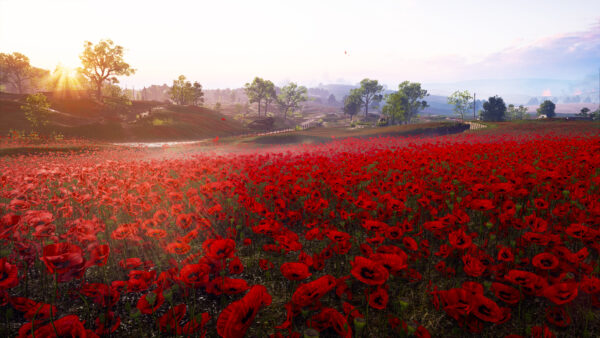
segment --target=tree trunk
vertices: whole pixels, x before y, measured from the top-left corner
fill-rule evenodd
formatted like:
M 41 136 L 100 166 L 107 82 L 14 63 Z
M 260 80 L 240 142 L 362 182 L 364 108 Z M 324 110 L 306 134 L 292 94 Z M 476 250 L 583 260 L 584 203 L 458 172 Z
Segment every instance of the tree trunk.
M 100 101 L 102 101 L 102 95 L 101 91 L 102 87 L 102 82 L 97 82 L 97 92 L 96 90 L 97 99 Z
M 259 99 L 258 104 L 258 117 L 260 117 L 261 107 L 261 102 Z
M 365 100 L 365 116 L 366 118 L 368 114 L 368 110 L 369 100 Z

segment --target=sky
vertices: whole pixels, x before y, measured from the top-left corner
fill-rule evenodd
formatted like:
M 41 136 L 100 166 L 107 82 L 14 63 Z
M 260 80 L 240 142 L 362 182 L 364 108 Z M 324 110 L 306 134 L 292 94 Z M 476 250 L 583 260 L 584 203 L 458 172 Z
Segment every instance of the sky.
M 97 43 L 101 39 L 110 39 L 125 48 L 125 60 L 137 70 L 135 75 L 120 79 L 123 86 L 140 88 L 152 84 L 170 84 L 180 73 L 208 88 L 238 88 L 258 76 L 272 80 L 277 86 L 292 81 L 309 86 L 325 83 L 355 84 L 364 78 L 374 78 L 392 89 L 405 80 L 427 83 L 446 83 L 490 79 L 551 79 L 579 81 L 598 73 L 600 65 L 600 0 L 541 0 L 517 1 L 459 0 L 455 1 L 439 0 L 356 1 L 352 0 L 254 1 L 166 1 L 0 0 L 0 52 L 20 52 L 28 56 L 34 66 L 53 70 L 58 64 L 77 68 L 85 40 Z

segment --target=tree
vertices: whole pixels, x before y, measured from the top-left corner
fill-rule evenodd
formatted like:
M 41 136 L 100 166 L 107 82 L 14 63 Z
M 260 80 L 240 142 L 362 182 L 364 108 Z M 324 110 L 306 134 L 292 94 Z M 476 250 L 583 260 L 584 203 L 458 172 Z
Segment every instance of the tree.
M 384 107 L 386 114 L 393 116 L 403 122 L 408 123 L 415 117 L 418 115 L 419 111 L 429 106 L 423 99 L 429 95 L 426 90 L 421 89 L 421 83 L 412 83 L 408 81 L 404 81 L 398 85 L 398 91 L 387 96 L 386 104 L 389 108 Z
M 590 112 L 590 109 L 586 107 L 584 107 L 579 111 L 581 112 L 577 114 L 578 116 L 587 117 L 589 112 Z
M 551 118 L 555 117 L 556 113 L 555 112 L 555 105 L 553 102 L 549 100 L 545 100 L 545 101 L 541 103 L 539 108 L 537 110 L 538 116 L 541 115 L 546 115 L 546 117 Z
M 41 93 L 36 94 L 28 95 L 26 99 L 26 103 L 20 107 L 24 113 L 27 120 L 31 123 L 34 128 L 47 125 L 49 121 L 50 106 L 45 95 Z
M 365 78 L 360 82 L 360 86 L 359 91 L 363 103 L 365 108 L 365 118 L 367 115 L 369 106 L 373 103 L 381 101 L 383 98 L 382 94 L 381 94 L 383 90 L 383 86 L 378 84 L 378 80 L 372 80 Z
M 219 113 L 221 112 L 221 110 L 222 106 L 220 102 L 216 102 L 214 106 L 214 110 Z
M 263 83 L 264 85 L 264 89 L 265 97 L 264 95 L 265 105 L 265 116 L 268 111 L 268 107 L 270 103 L 277 99 L 277 96 L 274 83 L 269 80 L 265 80 Z
M 266 98 L 267 94 L 266 90 L 268 85 L 264 82 L 267 82 L 261 78 L 255 77 L 252 83 L 245 83 L 244 89 L 250 103 L 258 103 L 258 115 L 260 118 L 261 106 L 261 102 Z
M 123 59 L 123 47 L 118 45 L 115 46 L 113 40 L 101 40 L 96 46 L 87 40 L 84 44 L 84 52 L 79 56 L 83 66 L 79 70 L 96 88 L 97 99 L 101 99 L 103 82 L 114 84 L 119 82 L 116 76 L 128 76 L 135 73 L 135 69 L 131 68 Z
M 11 54 L 0 53 L 0 84 L 5 84 L 9 85 L 10 89 L 17 91 L 19 94 L 23 94 L 29 87 L 36 87 L 42 79 L 46 77 L 49 73 L 49 71 L 31 66 L 29 58 L 21 53 L 15 52 Z
M 516 108 L 514 104 L 509 104 L 508 107 L 506 114 L 507 119 L 514 120 L 524 120 L 527 114 L 528 108 L 522 105 L 518 105 L 520 106 Z
M 336 105 L 337 103 L 335 96 L 332 94 L 330 94 L 328 98 L 328 104 L 331 105 Z
M 401 92 L 396 92 L 391 94 L 386 95 L 386 102 L 382 109 L 382 113 L 387 119 L 389 124 L 396 124 L 396 121 L 400 122 L 405 120 L 405 116 L 407 104 L 407 97 Z
M 280 93 L 277 98 L 277 102 L 281 110 L 284 114 L 284 119 L 288 118 L 287 117 L 287 113 L 294 110 L 299 109 L 300 103 L 308 100 L 307 93 L 307 88 L 303 86 L 299 86 L 295 83 L 292 82 L 282 88 Z
M 179 105 L 184 105 L 188 104 L 197 105 L 204 102 L 204 94 L 202 90 L 202 85 L 195 81 L 193 85 L 190 81 L 186 81 L 186 77 L 184 75 L 180 75 L 177 80 L 174 80 L 172 86 L 169 90 L 169 94 L 172 101 Z
M 471 101 L 474 98 L 470 94 L 468 90 L 462 91 L 456 91 L 450 95 L 447 99 L 448 104 L 455 105 L 453 110 L 456 114 L 460 115 L 461 118 L 464 122 L 464 115 L 469 112 L 469 110 L 473 108 Z
M 351 121 L 353 120 L 353 116 L 359 112 L 361 108 L 363 103 L 362 99 L 361 94 L 357 89 L 353 89 L 348 96 L 347 95 L 344 99 L 343 113 L 350 116 Z
M 497 96 L 489 97 L 489 99 L 483 103 L 483 109 L 480 114 L 483 121 L 501 121 L 505 119 L 506 110 L 507 110 L 506 106 L 502 98 Z
M 113 84 L 108 84 L 102 87 L 102 101 L 107 109 L 110 111 L 117 113 L 127 112 L 132 104 L 130 99 L 126 91 L 122 89 L 118 86 Z

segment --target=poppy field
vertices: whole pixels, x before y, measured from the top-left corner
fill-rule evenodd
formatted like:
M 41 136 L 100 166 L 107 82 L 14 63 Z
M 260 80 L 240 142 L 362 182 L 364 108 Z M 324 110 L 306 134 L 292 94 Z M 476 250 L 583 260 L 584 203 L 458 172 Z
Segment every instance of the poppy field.
M 474 335 L 489 337 L 594 337 L 600 334 L 600 134 L 595 130 L 584 132 L 544 132 L 542 128 L 517 132 L 500 128 L 479 133 L 423 138 L 390 137 L 336 140 L 326 144 L 234 153 L 199 152 L 185 157 L 145 158 L 142 150 L 95 149 L 82 151 L 8 156 L 0 158 L 0 335 L 26 337 L 66 336 L 79 337 L 113 336 L 276 337 L 460 337 Z

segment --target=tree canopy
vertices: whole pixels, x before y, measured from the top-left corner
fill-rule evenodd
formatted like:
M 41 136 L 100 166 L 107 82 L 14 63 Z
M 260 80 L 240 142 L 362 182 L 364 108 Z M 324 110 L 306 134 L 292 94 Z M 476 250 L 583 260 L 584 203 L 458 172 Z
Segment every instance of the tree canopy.
M 386 96 L 386 103 L 382 109 L 383 114 L 389 118 L 392 124 L 396 123 L 396 121 L 408 123 L 415 117 L 419 114 L 417 113 L 428 106 L 427 102 L 423 99 L 429 95 L 426 90 L 421 89 L 421 83 L 412 83 L 408 81 L 405 81 L 398 85 L 398 91 Z
M 344 98 L 343 112 L 351 117 L 351 121 L 355 115 L 359 112 L 361 108 L 363 103 L 362 99 L 361 94 L 358 89 L 354 89 L 350 91 L 350 95 L 349 95 Z
M 31 123 L 34 128 L 36 128 L 47 125 L 49 121 L 50 106 L 45 95 L 41 93 L 33 94 L 27 96 L 25 104 L 20 107 L 24 113 L 27 120 Z
M 540 115 L 546 115 L 546 117 L 550 118 L 555 117 L 556 113 L 555 110 L 556 106 L 553 102 L 549 100 L 546 100 L 541 103 L 539 108 L 537 110 L 537 114 Z
M 447 99 L 447 103 L 454 106 L 453 110 L 455 114 L 459 115 L 462 121 L 464 120 L 464 116 L 473 106 L 471 101 L 473 98 L 467 89 L 463 91 L 456 91 L 450 95 Z
M 303 86 L 298 86 L 296 83 L 292 82 L 282 88 L 280 93 L 277 98 L 277 102 L 280 108 L 284 115 L 284 119 L 287 118 L 287 113 L 294 110 L 299 108 L 300 104 L 308 99 L 307 94 L 307 88 Z
M 378 80 L 371 80 L 365 77 L 360 83 L 360 87 L 357 92 L 361 97 L 361 99 L 364 105 L 365 111 L 365 118 L 368 113 L 368 109 L 371 104 L 379 102 L 383 99 L 383 95 L 381 94 L 383 90 L 383 86 L 378 84 Z
M 509 104 L 508 107 L 506 114 L 506 118 L 513 120 L 522 120 L 526 118 L 528 109 L 524 106 L 520 104 L 517 108 L 514 104 Z
M 24 93 L 29 89 L 37 87 L 40 83 L 49 73 L 49 71 L 31 66 L 29 58 L 21 53 L 13 52 L 12 54 L 0 53 L 0 84 L 6 86 L 8 91 L 16 91 L 20 94 Z
M 202 90 L 202 85 L 196 81 L 192 84 L 190 81 L 186 81 L 186 77 L 184 75 L 180 75 L 177 80 L 173 80 L 173 84 L 169 90 L 169 94 L 172 101 L 179 105 L 195 105 L 195 106 L 204 102 L 204 94 Z
M 259 77 L 255 77 L 252 83 L 245 83 L 244 89 L 250 103 L 258 103 L 258 116 L 260 116 L 261 108 L 261 103 L 265 100 L 265 115 L 268 108 L 268 104 L 276 97 L 275 88 L 274 84 L 270 80 L 265 80 Z
M 135 73 L 135 69 L 131 68 L 129 64 L 124 61 L 123 56 L 123 47 L 118 45 L 114 45 L 113 40 L 102 40 L 95 45 L 87 40 L 84 44 L 84 52 L 79 56 L 83 66 L 79 69 L 80 73 L 90 81 L 96 88 L 96 93 L 99 100 L 102 94 L 102 87 L 105 82 L 114 84 L 119 82 L 116 76 L 128 76 Z
M 481 112 L 481 119 L 484 121 L 501 121 L 505 119 L 505 115 L 507 110 L 504 100 L 496 95 L 493 97 L 489 97 L 489 99 L 483 103 L 483 109 Z

